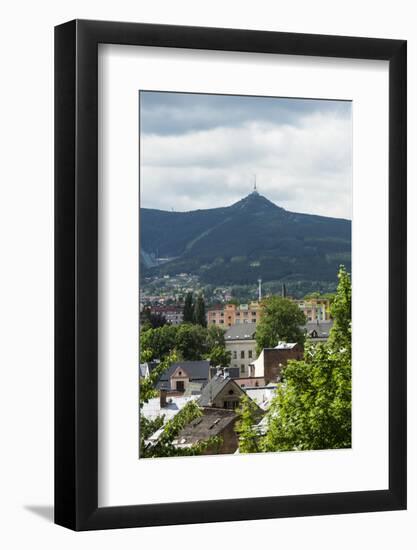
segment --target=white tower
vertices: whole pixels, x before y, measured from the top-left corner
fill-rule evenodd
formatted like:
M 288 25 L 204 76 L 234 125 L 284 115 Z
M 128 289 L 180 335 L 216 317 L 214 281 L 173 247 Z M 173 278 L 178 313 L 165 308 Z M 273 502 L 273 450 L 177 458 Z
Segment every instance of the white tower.
M 261 301 L 262 297 L 262 280 L 260 277 L 258 280 L 258 301 Z

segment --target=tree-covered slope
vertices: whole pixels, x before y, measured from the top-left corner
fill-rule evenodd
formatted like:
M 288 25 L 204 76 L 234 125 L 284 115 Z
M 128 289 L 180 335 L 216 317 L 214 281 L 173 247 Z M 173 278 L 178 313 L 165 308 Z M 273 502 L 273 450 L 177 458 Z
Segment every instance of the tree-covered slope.
M 351 222 L 347 220 L 289 212 L 277 206 L 261 195 L 253 193 L 231 206 L 227 207 L 187 212 L 171 212 L 142 208 L 140 212 L 141 268 L 145 273 L 176 274 L 182 272 L 194 273 L 200 276 L 204 282 L 218 284 L 248 284 L 260 277 L 264 280 L 316 280 L 331 281 L 335 280 L 339 264 L 343 263 L 349 270 L 351 257 Z

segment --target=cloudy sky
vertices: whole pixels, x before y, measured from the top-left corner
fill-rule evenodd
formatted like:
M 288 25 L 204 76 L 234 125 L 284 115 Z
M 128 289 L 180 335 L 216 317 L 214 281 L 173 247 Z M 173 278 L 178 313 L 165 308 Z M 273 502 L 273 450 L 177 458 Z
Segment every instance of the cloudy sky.
M 229 205 L 252 192 L 255 173 L 258 191 L 272 201 L 290 211 L 310 213 L 351 219 L 352 134 L 351 103 L 339 101 L 272 98 L 155 92 L 140 92 L 141 198 L 141 207 L 183 211 Z

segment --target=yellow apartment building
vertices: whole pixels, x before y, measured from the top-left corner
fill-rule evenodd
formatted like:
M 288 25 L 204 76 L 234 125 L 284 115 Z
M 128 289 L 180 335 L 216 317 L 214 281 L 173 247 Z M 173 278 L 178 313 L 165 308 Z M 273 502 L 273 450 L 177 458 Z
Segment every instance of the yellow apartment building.
M 243 304 L 239 305 L 231 304 L 227 304 L 224 306 L 216 306 L 207 310 L 207 322 L 208 326 L 213 325 L 217 325 L 226 328 L 230 327 L 236 324 L 257 323 L 260 318 L 260 304 L 257 302 L 252 302 L 249 304 Z
M 226 329 L 236 324 L 256 323 L 259 322 L 261 315 L 261 306 L 259 302 L 250 302 L 252 303 L 240 305 L 230 304 L 215 306 L 207 310 L 207 326 L 214 325 L 220 326 Z M 293 300 L 304 313 L 308 321 L 328 321 L 330 318 L 330 303 L 328 299 L 322 298 L 309 298 L 311 299 Z

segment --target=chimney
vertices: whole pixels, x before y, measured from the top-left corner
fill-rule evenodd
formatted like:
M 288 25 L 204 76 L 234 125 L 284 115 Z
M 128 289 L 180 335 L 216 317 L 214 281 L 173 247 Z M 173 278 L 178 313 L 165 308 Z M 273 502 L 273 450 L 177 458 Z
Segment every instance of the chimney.
M 160 389 L 160 408 L 165 408 L 167 405 L 167 390 L 165 389 Z

